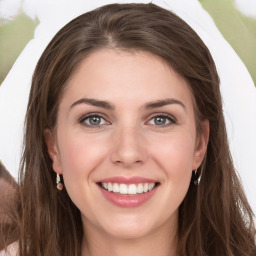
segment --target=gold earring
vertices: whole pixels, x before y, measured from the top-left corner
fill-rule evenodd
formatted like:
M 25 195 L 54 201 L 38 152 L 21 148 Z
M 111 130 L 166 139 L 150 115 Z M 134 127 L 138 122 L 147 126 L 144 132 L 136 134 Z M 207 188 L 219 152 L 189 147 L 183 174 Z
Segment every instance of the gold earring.
M 198 175 L 197 171 L 198 172 L 197 168 L 196 170 L 194 170 L 195 179 L 194 182 L 195 185 L 199 185 L 199 184 L 201 180 L 201 174 L 199 177 Z
M 59 191 L 60 189 L 60 192 L 63 188 L 63 184 L 61 182 L 60 176 L 58 173 L 56 176 L 56 182 L 57 186 L 56 186 Z

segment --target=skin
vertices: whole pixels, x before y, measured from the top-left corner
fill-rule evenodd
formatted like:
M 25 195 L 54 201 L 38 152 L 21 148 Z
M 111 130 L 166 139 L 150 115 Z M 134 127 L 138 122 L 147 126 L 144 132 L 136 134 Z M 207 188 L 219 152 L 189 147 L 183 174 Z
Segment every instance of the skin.
M 192 172 L 200 166 L 206 151 L 209 133 L 209 124 L 206 120 L 202 125 L 202 134 L 197 134 L 196 129 L 192 95 L 187 82 L 162 60 L 158 57 L 145 52 L 134 52 L 106 49 L 102 49 L 93 53 L 82 62 L 70 80 L 59 106 L 57 125 L 54 131 L 46 130 L 45 135 L 49 153 L 53 161 L 53 168 L 55 172 L 63 175 L 64 184 L 71 199 L 80 210 L 85 234 L 82 246 L 82 255 L 140 255 L 176 255 L 175 237 L 177 229 L 178 208 L 187 193 L 191 178 Z M 113 204 L 104 198 L 96 181 L 114 176 L 123 176 L 128 177 L 137 176 L 157 180 L 160 184 L 151 198 L 139 207 L 131 208 L 120 207 Z M 108 102 L 115 108 L 111 110 L 85 103 L 75 103 L 82 98 L 95 99 Z M 90 128 L 84 124 L 90 124 L 90 119 L 81 119 L 89 113 L 98 114 L 104 117 L 97 119 L 101 124 Z M 176 99 L 174 103 L 149 109 L 145 108 L 145 104 L 167 99 Z M 169 114 L 171 119 L 164 117 L 159 124 L 154 118 L 163 114 Z

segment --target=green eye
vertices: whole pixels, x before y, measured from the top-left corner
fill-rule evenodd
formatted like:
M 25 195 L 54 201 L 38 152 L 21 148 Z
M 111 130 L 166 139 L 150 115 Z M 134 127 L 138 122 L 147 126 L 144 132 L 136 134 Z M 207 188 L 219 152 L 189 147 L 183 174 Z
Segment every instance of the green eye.
M 91 125 L 99 125 L 101 123 L 101 119 L 103 118 L 96 116 L 91 117 L 87 118 L 88 123 Z
M 154 119 L 154 123 L 157 125 L 165 125 L 168 121 L 166 117 L 154 117 L 156 118 L 152 118 Z
M 102 117 L 103 116 L 97 115 L 93 114 L 95 115 L 91 115 L 83 117 L 79 122 L 84 125 L 88 127 L 92 127 L 92 128 L 101 126 L 102 125 L 110 124 Z
M 165 126 L 173 124 L 177 123 L 176 122 L 175 118 L 167 114 L 161 114 L 163 115 L 159 115 L 152 118 L 149 122 L 151 125 L 161 126 Z

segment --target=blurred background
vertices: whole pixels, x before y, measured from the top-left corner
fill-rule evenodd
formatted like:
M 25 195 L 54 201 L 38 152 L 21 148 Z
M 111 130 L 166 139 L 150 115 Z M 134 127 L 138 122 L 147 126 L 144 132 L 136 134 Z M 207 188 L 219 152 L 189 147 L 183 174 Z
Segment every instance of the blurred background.
M 256 0 L 199 0 L 204 9 L 212 16 L 216 25 L 224 37 L 234 49 L 246 66 L 256 86 Z M 26 15 L 24 9 L 20 0 L 0 0 L 0 85 L 1 85 L 16 59 L 29 41 L 33 38 L 34 31 L 39 22 L 36 18 Z

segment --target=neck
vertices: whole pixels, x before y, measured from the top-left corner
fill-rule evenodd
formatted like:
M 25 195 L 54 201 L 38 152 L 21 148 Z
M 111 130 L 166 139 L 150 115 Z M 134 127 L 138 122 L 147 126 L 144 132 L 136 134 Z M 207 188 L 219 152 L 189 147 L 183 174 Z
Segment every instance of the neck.
M 177 244 L 175 235 L 176 233 L 176 228 L 174 232 L 173 226 L 171 232 L 169 226 L 163 233 L 163 229 L 156 230 L 150 234 L 146 236 L 142 237 L 130 238 L 119 238 L 111 236 L 108 234 L 104 233 L 104 231 L 100 230 L 91 229 L 87 226 L 85 234 L 83 239 L 82 246 L 82 256 L 100 256 L 104 255 L 119 256 L 131 256 L 129 255 L 138 256 L 144 255 L 151 256 L 155 255 L 162 256 L 177 256 Z

